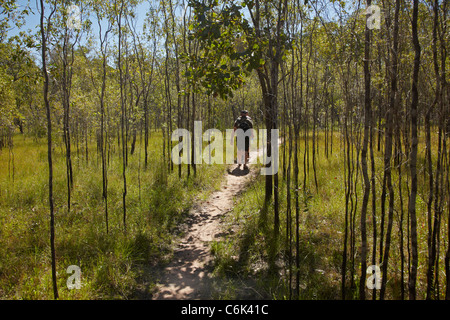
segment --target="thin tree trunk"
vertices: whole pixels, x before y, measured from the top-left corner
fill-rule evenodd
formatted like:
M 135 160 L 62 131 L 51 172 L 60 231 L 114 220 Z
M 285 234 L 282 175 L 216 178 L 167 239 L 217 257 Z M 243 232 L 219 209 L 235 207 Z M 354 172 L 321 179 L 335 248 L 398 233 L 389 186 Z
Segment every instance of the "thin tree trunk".
M 398 66 L 397 68 L 398 56 L 398 37 L 400 1 L 396 0 L 394 18 L 393 42 L 391 58 L 391 67 L 390 100 L 388 109 L 386 115 L 385 151 L 384 162 L 384 170 L 389 196 L 388 223 L 386 237 L 386 244 L 382 261 L 382 275 L 383 273 L 380 295 L 380 299 L 383 300 L 385 295 L 387 280 L 387 274 L 391 240 L 391 235 L 393 223 L 394 205 L 394 191 L 392 183 L 391 168 L 392 149 L 393 141 L 393 127 L 396 114 L 395 110 L 396 104 L 397 86 Z M 388 19 L 390 24 L 392 20 Z
M 412 29 L 412 40 L 415 51 L 411 94 L 412 93 L 410 112 L 411 116 L 411 145 L 410 164 L 411 186 L 408 209 L 410 217 L 412 259 L 411 264 L 411 269 L 409 279 L 409 296 L 410 300 L 416 300 L 416 288 L 418 259 L 418 245 L 417 226 L 416 207 L 417 185 L 417 162 L 418 140 L 418 132 L 417 134 L 418 124 L 418 78 L 419 74 L 421 50 L 418 35 L 417 25 L 418 23 L 418 9 L 419 1 L 415 0 L 413 2 Z
M 450 205 L 447 205 L 447 212 L 448 210 L 447 217 L 447 249 L 445 257 L 445 263 L 446 285 L 446 289 L 445 298 L 446 300 L 450 300 L 450 222 L 449 224 L 450 218 Z M 447 167 L 447 178 L 446 176 L 447 184 L 447 203 L 450 203 L 450 181 L 449 177 L 450 167 L 450 155 L 447 154 L 447 148 L 445 147 L 444 149 L 448 160 Z M 444 140 L 444 147 L 446 144 L 446 140 Z
M 50 217 L 50 239 L 51 255 L 52 275 L 52 279 L 54 299 L 58 299 L 58 293 L 56 273 L 56 263 L 55 240 L 55 221 L 54 210 L 53 187 L 53 173 L 52 150 L 52 135 L 51 112 L 48 98 L 49 84 L 49 78 L 47 70 L 46 54 L 47 48 L 47 36 L 44 27 L 44 1 L 40 0 L 40 30 L 42 42 L 41 48 L 42 66 L 44 81 L 43 94 L 46 111 L 47 121 L 47 142 L 48 154 L 49 176 L 49 195 Z M 49 21 L 56 9 L 56 3 L 48 19 Z
M 346 298 L 346 283 L 347 261 L 348 242 L 349 218 L 349 204 L 351 188 L 351 179 L 350 156 L 350 144 L 347 124 L 348 118 L 348 106 L 344 121 L 344 153 L 344 169 L 345 191 L 345 224 L 344 228 L 343 251 L 342 256 L 343 256 L 341 276 L 341 287 L 342 299 L 345 300 Z
M 361 153 L 362 172 L 364 180 L 364 193 L 361 211 L 361 274 L 359 290 L 359 295 L 361 300 L 365 300 L 366 271 L 367 267 L 367 263 L 366 259 L 367 255 L 367 245 L 366 222 L 367 209 L 370 193 L 370 182 L 368 174 L 367 157 L 368 148 L 369 132 L 371 125 L 371 97 L 370 95 L 371 91 L 370 61 L 370 55 L 371 33 L 370 29 L 366 25 L 365 34 L 364 68 L 365 91 L 364 107 L 364 115 L 365 119 L 364 124 L 364 132 L 363 143 Z M 368 0 L 367 5 L 371 6 L 371 1 Z
M 127 142 L 125 137 L 126 115 L 126 104 L 124 94 L 124 80 L 122 66 L 122 28 L 121 24 L 124 4 L 122 1 L 118 19 L 118 29 L 119 33 L 118 40 L 118 64 L 119 72 L 120 90 L 121 112 L 121 127 L 122 149 L 122 166 L 123 188 L 122 196 L 123 208 L 123 222 L 124 232 L 126 233 L 127 228 L 126 225 L 126 204 L 127 186 L 126 177 L 127 155 Z
M 100 114 L 101 118 L 100 137 L 101 156 L 102 164 L 102 195 L 105 207 L 105 215 L 106 233 L 109 233 L 108 203 L 108 177 L 106 157 L 107 142 L 104 136 L 105 130 L 105 104 L 104 100 L 106 89 L 107 49 L 107 39 L 108 35 L 111 30 L 111 24 L 108 24 L 108 27 L 103 38 L 101 34 L 101 25 L 100 20 L 98 15 L 99 34 L 102 58 L 102 80 L 100 96 Z
M 301 119 L 300 118 L 301 114 L 301 110 L 303 107 L 303 65 L 302 67 L 303 59 L 303 24 L 301 24 L 300 29 L 299 63 L 300 75 L 299 103 L 298 117 L 295 113 L 294 120 L 294 172 L 295 198 L 295 202 L 296 242 L 296 280 L 295 295 L 297 299 L 299 297 L 300 281 L 300 218 L 299 195 L 300 190 L 299 179 L 299 156 L 298 152 L 299 144 L 299 135 Z M 294 82 L 291 83 L 292 87 L 291 89 L 294 93 Z M 300 19 L 302 19 L 302 14 L 300 10 Z M 294 107 L 294 100 L 293 105 Z
M 405 285 L 404 287 L 405 279 L 405 266 L 404 268 L 405 263 L 404 250 L 403 252 L 404 246 L 404 234 L 403 230 L 404 216 L 404 212 L 402 188 L 402 174 L 401 165 L 402 161 L 401 140 L 401 130 L 397 128 L 397 137 L 399 148 L 399 159 L 397 167 L 398 171 L 398 192 L 400 200 L 400 220 L 399 224 L 400 238 L 400 246 L 401 272 L 401 300 L 404 300 L 405 294 Z

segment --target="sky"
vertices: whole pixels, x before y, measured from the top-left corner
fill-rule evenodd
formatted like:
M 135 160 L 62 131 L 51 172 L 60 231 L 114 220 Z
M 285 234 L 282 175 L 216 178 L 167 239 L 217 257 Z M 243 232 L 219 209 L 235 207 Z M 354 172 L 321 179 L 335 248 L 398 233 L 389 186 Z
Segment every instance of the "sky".
M 18 6 L 18 10 L 22 10 L 25 9 L 27 4 L 28 4 L 31 10 L 30 14 L 26 17 L 25 26 L 22 27 L 21 30 L 26 30 L 30 29 L 33 30 L 37 30 L 36 27 L 39 26 L 39 13 L 37 8 L 39 7 L 38 0 L 18 0 L 17 2 Z M 136 11 L 136 17 L 138 21 L 138 27 L 141 27 L 145 18 L 145 14 L 149 9 L 150 5 L 148 1 L 143 1 L 138 7 Z M 16 29 L 10 31 L 12 35 L 16 34 L 20 31 Z M 97 27 L 94 25 L 93 23 L 93 27 Z
M 16 27 L 9 30 L 8 35 L 10 36 L 19 35 L 20 31 L 24 31 L 28 34 L 34 34 L 39 32 L 40 18 L 40 14 L 38 10 L 39 6 L 39 0 L 17 0 L 18 9 L 16 10 L 21 11 L 27 7 L 28 4 L 29 8 L 29 13 L 25 19 L 25 23 L 20 29 Z M 147 13 L 150 7 L 149 1 L 144 1 L 140 4 L 139 4 L 135 12 L 137 21 L 137 29 L 141 31 Z M 94 35 L 98 38 L 98 24 L 94 20 L 91 26 Z M 38 60 L 40 59 L 38 51 L 32 53 Z M 48 10 L 45 11 L 48 13 Z
M 17 0 L 18 7 L 18 11 L 24 10 L 28 4 L 29 8 L 29 14 L 26 16 L 25 25 L 20 28 L 14 28 L 7 33 L 11 36 L 18 35 L 20 31 L 24 31 L 30 34 L 35 34 L 39 32 L 39 26 L 40 20 L 38 8 L 39 6 L 39 0 Z M 142 28 L 146 15 L 150 8 L 150 2 L 154 2 L 157 0 L 143 0 L 141 4 L 140 3 L 135 11 L 137 22 L 137 30 L 142 30 Z M 92 34 L 96 37 L 98 37 L 98 23 L 94 20 L 91 26 L 92 28 Z M 329 19 L 330 16 L 335 18 L 334 10 L 331 10 L 332 5 L 327 5 L 325 10 Z M 35 57 L 38 62 L 40 59 L 40 53 L 33 49 L 32 53 Z M 310 9 L 310 14 L 314 16 L 314 11 Z M 177 10 L 182 10 L 182 8 L 178 8 Z M 46 10 L 47 15 L 49 10 Z M 325 14 L 322 11 L 321 15 Z

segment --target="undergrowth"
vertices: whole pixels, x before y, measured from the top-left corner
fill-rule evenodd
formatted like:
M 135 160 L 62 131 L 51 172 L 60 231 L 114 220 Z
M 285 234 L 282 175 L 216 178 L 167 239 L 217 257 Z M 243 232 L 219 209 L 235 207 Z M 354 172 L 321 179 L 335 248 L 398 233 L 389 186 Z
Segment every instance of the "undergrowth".
M 73 152 L 74 180 L 70 212 L 68 212 L 64 153 L 57 143 L 54 151 L 54 188 L 57 272 L 60 299 L 127 299 L 136 297 L 145 282 L 148 290 L 153 284 L 150 272 L 142 272 L 143 268 L 154 266 L 170 256 L 176 227 L 184 218 L 195 199 L 204 196 L 219 187 L 225 167 L 204 165 L 198 168 L 195 178 L 192 171 L 188 179 L 185 165 L 179 180 L 177 166 L 169 173 L 165 164 L 161 162 L 162 140 L 161 134 L 153 132 L 150 140 L 148 168 L 144 169 L 143 152 L 138 146 L 134 154 L 129 156 L 127 171 L 127 228 L 125 233 L 123 224 L 122 181 L 121 161 L 118 154 L 112 154 L 108 167 L 108 208 L 109 232 L 106 233 L 105 206 L 102 196 L 101 156 L 95 152 L 95 144 L 90 146 L 90 153 L 87 158 L 84 152 Z M 46 160 L 46 140 L 35 141 L 19 134 L 14 139 L 14 167 L 8 149 L 0 150 L 0 299 L 53 299 L 51 276 L 48 195 L 48 166 Z M 71 264 L 81 267 L 81 289 L 68 290 L 66 282 L 70 274 L 65 271 Z

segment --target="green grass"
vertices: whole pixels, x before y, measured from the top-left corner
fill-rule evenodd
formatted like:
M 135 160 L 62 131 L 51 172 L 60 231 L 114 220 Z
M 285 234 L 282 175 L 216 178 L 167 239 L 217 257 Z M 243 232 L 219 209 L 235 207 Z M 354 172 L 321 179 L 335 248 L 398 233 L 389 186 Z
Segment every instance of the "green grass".
M 127 170 L 127 233 L 124 233 L 122 195 L 122 164 L 118 154 L 112 154 L 108 169 L 108 190 L 109 234 L 106 233 L 104 206 L 102 190 L 101 162 L 94 143 L 89 146 L 89 162 L 82 151 L 77 158 L 77 152 L 73 151 L 74 184 L 70 212 L 68 212 L 64 153 L 58 142 L 54 148 L 54 195 L 55 203 L 57 274 L 60 299 L 124 299 L 135 298 L 142 283 L 152 287 L 151 272 L 143 272 L 143 268 L 155 265 L 170 256 L 176 227 L 184 218 L 195 199 L 206 195 L 220 185 L 225 166 L 200 165 L 195 178 L 192 171 L 190 178 L 186 178 L 186 166 L 183 167 L 183 178 L 179 180 L 177 168 L 171 173 L 167 173 L 166 164 L 162 164 L 162 134 L 152 132 L 149 148 L 149 166 L 144 170 L 143 147 L 138 142 L 134 155 L 130 155 Z M 48 196 L 48 170 L 46 140 L 37 141 L 18 134 L 14 139 L 14 181 L 12 162 L 7 148 L 0 151 L 0 299 L 52 299 Z M 82 288 L 69 290 L 66 284 L 68 276 L 66 269 L 71 265 L 80 266 L 82 274 Z
M 136 153 L 130 157 L 127 172 L 128 189 L 127 202 L 127 234 L 124 233 L 122 221 L 122 166 L 118 154 L 113 153 L 108 168 L 109 187 L 108 191 L 109 233 L 106 235 L 100 161 L 94 142 L 90 146 L 89 162 L 83 152 L 73 153 L 74 175 L 75 180 L 70 213 L 67 212 L 67 199 L 64 152 L 59 142 L 54 149 L 57 276 L 60 298 L 65 299 L 123 299 L 140 297 L 153 286 L 152 268 L 159 263 L 170 259 L 177 226 L 184 218 L 195 199 L 205 199 L 209 192 L 217 188 L 223 176 L 225 165 L 201 165 L 195 177 L 186 178 L 186 166 L 183 166 L 183 179 L 179 179 L 177 170 L 169 174 L 161 160 L 162 142 L 161 133 L 152 133 L 149 149 L 149 168 L 143 169 L 143 149 L 138 140 Z M 50 264 L 47 153 L 45 140 L 37 141 L 18 134 L 14 139 L 14 163 L 7 148 L 0 151 L 0 299 L 49 299 L 53 298 Z M 225 217 L 222 226 L 232 233 L 224 240 L 213 242 L 211 249 L 215 259 L 215 274 L 218 280 L 214 298 L 226 299 L 241 298 L 266 298 L 285 299 L 289 297 L 288 281 L 290 272 L 296 276 L 295 263 L 290 271 L 287 263 L 289 248 L 286 236 L 286 182 L 283 178 L 280 158 L 280 238 L 274 242 L 273 229 L 273 202 L 264 206 L 264 176 L 259 176 L 237 200 L 233 211 Z M 340 299 L 341 272 L 345 209 L 344 164 L 339 132 L 334 132 L 333 153 L 325 158 L 323 133 L 319 133 L 319 154 L 316 162 L 318 186 L 316 191 L 311 161 L 306 185 L 303 185 L 304 138 L 300 138 L 299 169 L 300 190 L 295 190 L 292 181 L 291 187 L 293 228 L 295 224 L 294 195 L 298 192 L 300 207 L 299 227 L 300 299 Z M 418 169 L 419 187 L 417 201 L 419 247 L 418 298 L 424 298 L 426 286 L 428 174 L 425 169 L 424 135 L 419 140 Z M 398 173 L 394 168 L 395 213 L 388 273 L 387 299 L 398 299 L 400 294 L 400 262 L 399 215 L 401 210 L 398 192 Z M 359 261 L 360 232 L 359 227 L 362 198 L 362 176 L 360 172 L 357 187 L 358 205 L 355 218 L 356 228 L 355 272 L 354 279 L 357 288 L 360 272 Z M 375 150 L 376 171 L 377 227 L 379 231 L 381 187 L 383 175 L 383 153 Z M 69 265 L 78 265 L 82 272 L 82 289 L 69 290 L 66 285 L 67 275 L 66 270 Z M 442 295 L 444 278 L 443 259 L 447 245 L 447 219 L 444 213 L 441 227 L 440 274 Z M 403 163 L 402 168 L 403 178 L 402 185 L 405 235 L 407 209 L 408 163 Z M 370 197 L 368 211 L 368 266 L 372 258 L 372 210 Z M 436 137 L 432 136 L 433 157 L 437 152 Z M 293 230 L 293 255 L 295 259 L 295 228 Z M 448 210 L 448 202 L 444 200 L 444 212 Z M 244 288 L 253 287 L 250 294 Z M 357 289 L 352 296 L 357 299 Z M 404 249 L 407 256 L 405 238 Z
M 299 165 L 299 176 L 300 190 L 295 190 L 291 175 L 291 201 L 293 266 L 289 272 L 288 259 L 289 246 L 286 235 L 287 206 L 286 195 L 286 182 L 283 178 L 281 157 L 279 174 L 280 188 L 280 237 L 276 243 L 273 233 L 273 201 L 265 208 L 264 197 L 265 178 L 261 176 L 248 188 L 238 200 L 232 213 L 225 219 L 224 227 L 235 231 L 222 243 L 214 244 L 215 273 L 228 281 L 245 278 L 258 279 L 257 291 L 267 297 L 286 300 L 289 296 L 288 280 L 290 271 L 294 278 L 297 271 L 295 267 L 295 207 L 294 196 L 297 191 L 300 205 L 299 230 L 300 288 L 299 299 L 341 299 L 341 274 L 345 216 L 344 156 L 339 133 L 334 132 L 333 153 L 326 157 L 324 150 L 324 134 L 319 132 L 319 154 L 316 159 L 318 190 L 315 188 L 311 149 L 309 154 L 310 164 L 306 185 L 303 185 L 304 145 L 304 136 L 300 140 Z M 427 259 L 427 212 L 426 203 L 428 195 L 427 181 L 428 175 L 424 170 L 424 152 L 420 152 L 418 162 L 419 189 L 417 202 L 419 253 L 418 298 L 425 299 Z M 401 208 L 399 198 L 397 169 L 392 170 L 395 198 L 395 211 L 387 283 L 387 299 L 399 299 L 401 270 L 400 261 L 400 241 L 399 220 Z M 360 217 L 363 194 L 362 185 L 362 175 L 360 171 L 356 193 L 358 200 L 355 219 L 356 226 L 355 273 L 354 278 L 356 290 L 352 294 L 356 299 L 360 272 Z M 383 173 L 383 152 L 374 150 L 376 169 L 376 203 L 378 238 L 378 245 L 381 217 L 381 200 Z M 447 218 L 442 215 L 440 262 L 441 295 L 443 294 L 445 277 L 443 260 L 447 246 Z M 408 187 L 408 163 L 403 163 L 402 168 L 402 179 L 404 222 L 403 229 L 406 238 Z M 367 263 L 371 266 L 373 238 L 372 199 L 371 194 L 367 214 L 368 258 Z M 407 266 L 407 239 L 404 243 L 405 263 L 405 283 L 408 279 Z M 437 152 L 436 136 L 432 138 L 434 157 Z M 388 197 L 386 198 L 385 228 L 387 223 Z M 419 141 L 419 151 L 424 147 L 424 136 Z M 444 212 L 447 212 L 447 199 L 444 203 Z M 367 297 L 371 299 L 371 292 L 367 289 Z M 224 292 L 224 296 L 228 297 L 230 293 Z M 434 171 L 436 163 L 434 158 L 433 167 Z M 371 172 L 369 159 L 369 178 Z M 351 274 L 347 273 L 347 282 Z M 378 248 L 377 261 L 380 257 Z M 351 263 L 348 257 L 348 268 Z

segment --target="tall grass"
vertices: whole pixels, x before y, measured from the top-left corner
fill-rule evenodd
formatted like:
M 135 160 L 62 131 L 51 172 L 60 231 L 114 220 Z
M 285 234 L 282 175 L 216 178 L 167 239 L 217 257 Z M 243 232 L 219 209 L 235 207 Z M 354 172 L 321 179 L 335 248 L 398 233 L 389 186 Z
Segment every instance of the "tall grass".
M 345 222 L 345 196 L 344 157 L 340 133 L 334 132 L 333 153 L 326 157 L 324 150 L 324 137 L 321 131 L 318 137 L 318 147 L 319 153 L 316 158 L 318 188 L 316 192 L 311 154 L 309 149 L 310 163 L 305 186 L 303 185 L 304 147 L 304 137 L 300 137 L 299 168 L 299 178 L 300 188 L 296 191 L 291 175 L 291 228 L 295 228 L 294 195 L 298 193 L 300 206 L 299 231 L 300 283 L 299 299 L 340 299 L 342 256 Z M 269 297 L 284 299 L 289 297 L 288 279 L 290 271 L 295 280 L 296 271 L 294 259 L 292 269 L 288 264 L 289 243 L 286 236 L 287 205 L 286 200 L 286 180 L 283 180 L 281 163 L 283 154 L 280 147 L 279 195 L 280 203 L 281 238 L 275 243 L 273 236 L 273 202 L 267 206 L 264 202 L 264 178 L 260 177 L 248 188 L 238 200 L 232 213 L 226 219 L 225 227 L 235 232 L 223 242 L 215 245 L 214 252 L 216 259 L 216 274 L 229 279 L 236 279 L 248 277 L 260 279 L 258 289 Z M 427 260 L 427 219 L 428 175 L 425 168 L 425 150 L 418 154 L 419 189 L 417 200 L 419 252 L 418 297 L 425 299 Z M 397 169 L 393 167 L 392 176 L 395 192 L 395 210 L 388 272 L 387 277 L 387 299 L 399 299 L 401 274 L 400 255 L 400 214 L 402 210 L 399 193 L 399 178 Z M 360 275 L 359 265 L 360 231 L 360 211 L 363 194 L 362 174 L 359 174 L 357 188 L 355 195 L 359 202 L 354 216 L 356 241 L 354 281 L 357 289 Z M 376 173 L 376 206 L 378 238 L 379 242 L 383 172 L 383 151 L 374 150 Z M 440 237 L 441 241 L 440 260 L 441 295 L 445 292 L 443 287 L 445 279 L 444 264 L 445 251 L 447 247 L 447 219 L 444 214 L 442 218 Z M 404 154 L 402 166 L 402 185 L 404 220 L 403 225 L 403 235 L 407 235 L 408 171 L 408 165 Z M 372 233 L 373 227 L 371 194 L 368 211 L 367 229 L 368 239 L 368 262 L 372 262 Z M 405 271 L 404 275 L 407 282 L 407 239 L 404 237 Z M 277 266 L 277 274 L 271 274 L 270 262 L 274 259 Z M 432 136 L 433 157 L 437 154 L 436 136 Z M 295 231 L 293 231 L 292 246 L 295 260 Z M 425 144 L 423 135 L 419 141 L 419 148 Z M 277 252 L 276 258 L 271 256 L 271 251 Z M 449 204 L 445 200 L 444 213 Z M 433 170 L 435 170 L 436 159 L 433 159 Z M 388 218 L 386 213 L 385 224 L 386 228 Z M 380 252 L 376 253 L 379 261 Z M 357 298 L 356 290 L 353 298 Z
M 127 232 L 124 233 L 122 218 L 122 190 L 121 161 L 118 154 L 112 154 L 108 168 L 108 190 L 109 234 L 106 230 L 102 185 L 101 162 L 94 143 L 89 145 L 89 162 L 83 152 L 73 153 L 74 183 L 70 212 L 68 212 L 64 152 L 58 143 L 54 150 L 54 187 L 56 231 L 57 276 L 61 299 L 123 299 L 136 297 L 144 282 L 148 290 L 152 285 L 151 272 L 142 272 L 143 268 L 150 268 L 171 254 L 176 225 L 182 221 L 194 200 L 217 188 L 223 176 L 224 166 L 201 165 L 195 176 L 186 177 L 186 167 L 183 168 L 183 178 L 179 180 L 177 170 L 168 174 L 167 164 L 162 163 L 162 135 L 158 132 L 152 133 L 149 148 L 149 166 L 144 170 L 143 157 L 143 147 L 138 140 L 135 155 L 130 155 L 127 170 L 128 193 L 127 198 Z M 37 141 L 18 134 L 14 139 L 14 181 L 11 169 L 9 150 L 3 149 L 0 153 L 0 299 L 52 299 L 50 260 L 48 200 L 48 175 L 45 140 Z M 69 276 L 65 271 L 70 264 L 81 267 L 81 289 L 67 289 L 66 282 Z

